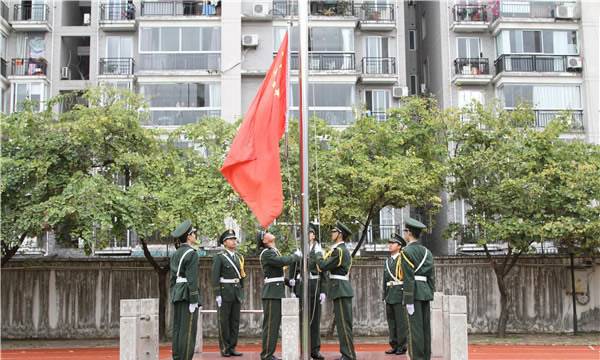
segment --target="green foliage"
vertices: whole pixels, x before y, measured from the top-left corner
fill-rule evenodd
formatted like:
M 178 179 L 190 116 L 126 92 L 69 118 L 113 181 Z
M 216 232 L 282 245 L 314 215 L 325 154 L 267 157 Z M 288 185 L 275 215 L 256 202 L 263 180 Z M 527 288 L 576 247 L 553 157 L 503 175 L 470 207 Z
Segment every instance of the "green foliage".
M 470 207 L 466 215 L 470 225 L 479 229 L 479 242 L 483 244 L 499 242 L 508 244 L 509 250 L 518 254 L 529 251 L 532 242 L 542 240 L 554 240 L 572 250 L 589 251 L 600 246 L 600 209 L 597 202 L 600 197 L 600 147 L 578 141 L 564 141 L 559 137 L 568 127 L 569 114 L 564 114 L 543 129 L 536 129 L 533 125 L 534 117 L 531 109 L 524 107 L 511 112 L 503 112 L 498 109 L 476 106 L 467 114 L 469 121 L 455 121 L 450 132 L 454 155 L 450 158 L 451 180 L 449 186 L 456 199 L 464 198 Z

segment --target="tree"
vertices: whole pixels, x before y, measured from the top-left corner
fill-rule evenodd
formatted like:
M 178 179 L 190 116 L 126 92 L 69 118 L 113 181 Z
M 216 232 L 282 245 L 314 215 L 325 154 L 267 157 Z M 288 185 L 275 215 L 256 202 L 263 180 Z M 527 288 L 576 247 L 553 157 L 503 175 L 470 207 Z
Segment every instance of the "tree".
M 386 121 L 379 121 L 370 117 L 363 117 L 341 133 L 338 142 L 332 144 L 333 149 L 329 159 L 330 164 L 322 182 L 327 185 L 327 195 L 321 213 L 325 223 L 332 223 L 337 220 L 353 223 L 355 219 L 361 219 L 362 229 L 358 249 L 367 236 L 368 227 L 380 209 L 386 206 L 401 208 L 406 206 L 421 207 L 431 216 L 441 205 L 440 193 L 443 187 L 446 170 L 445 163 L 447 147 L 444 137 L 445 124 L 445 113 L 439 110 L 433 100 L 424 98 L 411 98 L 399 108 L 393 110 Z
M 550 239 L 575 247 L 591 249 L 598 247 L 600 210 L 594 203 L 600 196 L 600 187 L 598 181 L 600 173 L 600 159 L 598 146 L 576 142 L 565 142 L 559 137 L 569 126 L 570 114 L 564 114 L 542 129 L 534 128 L 534 111 L 524 106 L 510 112 L 475 104 L 470 110 L 466 108 L 462 121 L 457 121 L 451 126 L 449 139 L 453 145 L 450 161 L 449 189 L 453 194 L 453 199 L 464 199 L 468 205 L 467 217 L 470 229 L 475 231 L 495 274 L 501 298 L 501 312 L 498 324 L 498 336 L 505 336 L 510 301 L 508 275 L 521 255 L 530 251 L 532 242 L 542 239 Z M 497 256 L 491 254 L 487 245 L 492 243 L 507 244 L 506 254 Z

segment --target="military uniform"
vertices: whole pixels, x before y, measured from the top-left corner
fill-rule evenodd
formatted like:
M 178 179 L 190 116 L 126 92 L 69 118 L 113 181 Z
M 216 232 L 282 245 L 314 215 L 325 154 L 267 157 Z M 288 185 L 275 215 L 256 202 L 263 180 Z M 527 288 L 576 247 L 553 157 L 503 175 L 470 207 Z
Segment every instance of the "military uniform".
M 429 250 L 417 242 L 411 242 L 402 251 L 401 267 L 404 274 L 404 303 L 408 306 L 414 303 L 414 312 L 411 316 L 407 311 L 408 325 L 408 343 L 409 353 L 412 360 L 431 360 L 431 354 L 430 302 L 433 299 L 434 287 L 434 277 L 433 256 Z M 425 225 L 413 219 L 406 220 L 406 225 L 411 231 L 415 230 L 418 232 L 425 228 Z
M 343 359 L 356 360 L 356 355 L 353 340 L 352 307 L 353 290 L 348 276 L 352 263 L 352 259 L 350 253 L 346 247 L 344 242 L 338 242 L 322 257 L 318 255 L 317 265 L 321 271 L 330 271 L 329 291 L 328 296 L 333 300 L 334 308 L 334 318 L 340 345 L 340 351 Z M 343 224 L 338 222 L 334 229 L 343 234 L 343 238 L 346 239 L 351 235 L 351 231 Z
M 320 354 L 321 341 L 320 337 L 321 307 L 320 295 L 326 293 L 328 281 L 326 272 L 322 272 L 317 266 L 318 254 L 315 250 L 316 244 L 311 247 L 308 260 L 309 280 L 309 304 L 310 342 L 311 358 L 320 360 L 323 358 Z M 299 299 L 302 305 L 303 293 L 303 282 L 301 271 L 301 264 L 297 262 L 290 266 L 290 278 L 296 281 L 295 285 L 293 288 L 295 294 Z M 316 229 L 312 224 L 310 231 L 316 234 Z M 301 314 L 304 308 L 300 305 Z
M 191 224 L 191 221 L 187 220 L 178 226 L 176 230 L 171 233 L 173 237 L 179 238 L 182 244 L 171 257 L 170 262 L 170 290 L 171 300 L 174 306 L 173 315 L 173 341 L 172 346 L 173 360 L 191 360 L 193 356 L 194 352 L 196 337 L 198 314 L 198 306 L 201 302 L 198 279 L 198 256 L 196 250 L 185 243 L 187 236 L 195 231 Z
M 220 352 L 225 357 L 243 355 L 235 350 L 238 340 L 241 306 L 244 296 L 243 291 L 245 274 L 244 267 L 244 257 L 240 254 L 225 249 L 213 257 L 212 273 L 211 280 L 215 295 L 221 302 L 220 307 L 218 303 L 219 340 Z M 225 240 L 237 238 L 234 230 L 227 230 L 219 237 L 219 244 L 223 244 Z
M 263 272 L 264 278 L 264 285 L 262 293 L 263 311 L 262 340 L 262 350 L 260 356 L 261 360 L 271 360 L 275 351 L 281 323 L 281 299 L 285 297 L 284 272 L 284 267 L 291 265 L 297 261 L 299 257 L 294 255 L 288 256 L 284 256 L 275 248 L 264 248 L 261 252 L 259 258 Z M 261 231 L 257 237 L 257 241 L 261 247 L 264 235 Z
M 389 331 L 389 343 L 392 348 L 386 354 L 395 354 L 400 355 L 406 353 L 407 331 L 405 309 L 403 305 L 403 274 L 401 266 L 401 256 L 399 252 L 385 259 L 383 279 L 383 298 L 386 308 L 386 315 Z M 405 247 L 405 242 L 399 234 L 394 234 L 392 238 L 388 242 L 395 242 Z

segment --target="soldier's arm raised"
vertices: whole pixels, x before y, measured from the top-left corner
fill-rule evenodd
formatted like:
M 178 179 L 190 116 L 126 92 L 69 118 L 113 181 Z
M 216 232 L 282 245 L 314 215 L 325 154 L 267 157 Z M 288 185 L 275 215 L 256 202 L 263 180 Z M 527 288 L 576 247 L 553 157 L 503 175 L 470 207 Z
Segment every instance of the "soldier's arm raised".
M 290 265 L 300 259 L 296 255 L 284 256 L 277 255 L 276 251 L 270 250 L 264 252 L 262 259 L 262 263 L 270 266 L 281 267 L 285 266 Z

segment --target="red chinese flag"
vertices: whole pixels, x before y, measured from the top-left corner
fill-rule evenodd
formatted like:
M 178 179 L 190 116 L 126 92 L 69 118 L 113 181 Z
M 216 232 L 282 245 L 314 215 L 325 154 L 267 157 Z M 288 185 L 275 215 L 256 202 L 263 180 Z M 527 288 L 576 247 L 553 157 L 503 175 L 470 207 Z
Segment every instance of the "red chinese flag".
M 280 162 L 279 142 L 285 130 L 285 125 L 287 102 L 287 65 L 288 37 L 286 33 L 275 58 L 258 92 L 248 110 L 221 169 L 221 173 L 250 208 L 262 226 L 266 228 L 280 215 L 283 205 L 283 198 Z

